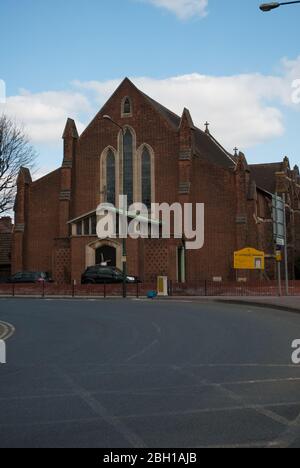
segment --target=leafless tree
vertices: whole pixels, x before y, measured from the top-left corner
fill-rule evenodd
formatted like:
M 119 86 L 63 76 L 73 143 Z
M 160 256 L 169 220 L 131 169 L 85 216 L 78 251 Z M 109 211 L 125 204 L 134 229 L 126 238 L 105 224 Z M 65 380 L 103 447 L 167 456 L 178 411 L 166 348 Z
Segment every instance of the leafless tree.
M 12 209 L 14 202 L 16 190 L 16 184 L 19 171 L 21 167 L 33 168 L 36 156 L 35 150 L 30 143 L 22 127 L 20 127 L 11 119 L 5 115 L 0 115 L 0 213 L 3 213 Z

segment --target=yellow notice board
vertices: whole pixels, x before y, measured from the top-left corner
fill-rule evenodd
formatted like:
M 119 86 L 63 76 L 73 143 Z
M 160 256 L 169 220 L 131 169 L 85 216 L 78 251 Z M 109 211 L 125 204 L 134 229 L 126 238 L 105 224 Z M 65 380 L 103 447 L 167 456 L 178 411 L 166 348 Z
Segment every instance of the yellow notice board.
M 265 253 L 252 248 L 246 248 L 241 250 L 234 253 L 234 268 L 238 270 L 238 269 L 243 270 L 265 270 Z
M 158 296 L 168 296 L 168 278 L 166 277 L 162 277 L 162 276 L 157 278 L 157 288 Z

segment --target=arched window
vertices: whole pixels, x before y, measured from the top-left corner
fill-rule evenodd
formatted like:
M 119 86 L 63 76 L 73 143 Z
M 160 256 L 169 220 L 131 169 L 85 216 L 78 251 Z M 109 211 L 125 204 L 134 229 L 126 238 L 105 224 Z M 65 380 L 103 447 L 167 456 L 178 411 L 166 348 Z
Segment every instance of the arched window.
M 124 134 L 123 141 L 124 148 L 123 175 L 123 194 L 128 196 L 128 207 L 133 203 L 133 138 L 132 134 L 128 128 Z
M 115 156 L 112 150 L 110 149 L 107 154 L 106 163 L 106 201 L 111 204 L 115 205 L 116 179 L 116 169 Z
M 122 113 L 124 115 L 130 115 L 132 112 L 131 105 L 131 101 L 129 97 L 126 97 L 123 102 L 123 106 Z
M 142 154 L 141 165 L 141 171 L 142 193 L 142 203 L 146 205 L 149 209 L 151 206 L 152 199 L 151 194 L 151 188 L 152 184 L 151 175 L 151 156 L 149 151 L 147 147 L 144 147 Z

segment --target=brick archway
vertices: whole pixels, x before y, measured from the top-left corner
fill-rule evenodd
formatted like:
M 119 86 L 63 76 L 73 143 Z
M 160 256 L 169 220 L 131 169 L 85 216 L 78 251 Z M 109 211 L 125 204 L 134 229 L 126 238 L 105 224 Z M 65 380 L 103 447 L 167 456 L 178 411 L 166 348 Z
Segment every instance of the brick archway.
M 86 268 L 87 268 L 96 264 L 96 254 L 97 250 L 102 248 L 109 247 L 114 248 L 116 251 L 116 262 L 115 260 L 116 265 L 111 266 L 115 266 L 120 269 L 122 268 L 122 248 L 121 244 L 117 241 L 106 239 L 108 240 L 99 240 L 90 244 L 89 243 L 86 247 Z

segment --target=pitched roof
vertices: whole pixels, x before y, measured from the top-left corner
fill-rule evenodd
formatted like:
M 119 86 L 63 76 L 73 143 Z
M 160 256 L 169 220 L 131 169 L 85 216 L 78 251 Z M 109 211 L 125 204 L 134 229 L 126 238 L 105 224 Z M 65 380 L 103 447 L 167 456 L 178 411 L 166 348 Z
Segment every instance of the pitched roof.
M 44 182 L 49 179 L 53 178 L 53 182 L 55 179 L 55 177 L 59 176 L 61 172 L 61 167 L 58 167 L 60 168 L 54 170 L 47 174 L 33 181 L 32 186 L 34 187 L 39 184 Z
M 174 129 L 178 129 L 181 119 L 178 115 L 168 109 L 144 93 L 142 91 L 138 90 L 152 105 L 174 128 Z
M 206 133 L 193 125 L 193 129 L 195 130 L 195 150 L 197 155 L 205 159 L 213 164 L 219 165 L 225 168 L 231 168 L 236 165 L 236 161 L 234 160 L 233 155 L 230 155 L 212 135 L 211 133 Z M 181 120 L 179 116 L 142 92 L 138 90 L 152 105 L 171 125 L 176 130 L 179 128 Z M 189 112 L 186 108 L 185 112 Z
M 196 154 L 201 157 L 212 163 L 223 167 L 228 169 L 232 168 L 236 165 L 236 161 L 234 159 L 210 133 L 208 134 L 197 128 L 195 130 L 195 138 Z
M 278 163 L 256 164 L 249 166 L 251 174 L 257 185 L 259 187 L 271 193 L 275 193 L 276 189 L 276 180 L 275 173 L 282 171 L 283 167 L 282 168 L 283 162 L 276 162 Z

